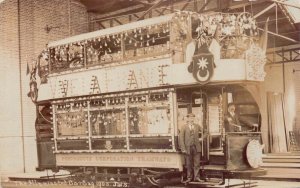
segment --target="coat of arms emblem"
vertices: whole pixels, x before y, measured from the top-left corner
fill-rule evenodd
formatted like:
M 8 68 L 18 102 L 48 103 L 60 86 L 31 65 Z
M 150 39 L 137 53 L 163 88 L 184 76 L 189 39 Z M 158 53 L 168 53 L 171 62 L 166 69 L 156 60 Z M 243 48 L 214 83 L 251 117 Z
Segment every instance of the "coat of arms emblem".
M 106 140 L 105 144 L 105 148 L 108 150 L 111 150 L 113 146 L 112 145 L 112 144 L 110 140 Z
M 210 81 L 211 77 L 213 76 L 215 64 L 214 66 L 214 57 L 212 53 L 208 50 L 208 46 L 205 44 L 204 43 L 201 47 L 196 50 L 194 55 L 192 61 L 188 67 L 188 71 L 193 74 L 193 77 L 200 83 L 204 84 Z

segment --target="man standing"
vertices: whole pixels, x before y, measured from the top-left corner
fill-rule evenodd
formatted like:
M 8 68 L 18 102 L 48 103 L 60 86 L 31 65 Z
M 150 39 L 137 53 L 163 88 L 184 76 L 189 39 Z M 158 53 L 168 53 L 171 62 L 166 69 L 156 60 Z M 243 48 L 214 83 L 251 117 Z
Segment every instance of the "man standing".
M 228 132 L 237 132 L 241 131 L 241 126 L 238 115 L 235 112 L 235 105 L 233 103 L 229 103 L 228 106 L 228 113 L 225 118 L 225 131 Z
M 194 120 L 195 116 L 192 112 L 187 115 L 187 122 L 180 132 L 180 143 L 181 151 L 185 154 L 185 158 L 187 171 L 187 180 L 183 183 L 187 183 L 192 181 L 193 174 L 194 176 L 194 181 L 201 181 L 199 173 L 200 167 L 201 147 L 199 139 L 200 126 L 194 123 Z

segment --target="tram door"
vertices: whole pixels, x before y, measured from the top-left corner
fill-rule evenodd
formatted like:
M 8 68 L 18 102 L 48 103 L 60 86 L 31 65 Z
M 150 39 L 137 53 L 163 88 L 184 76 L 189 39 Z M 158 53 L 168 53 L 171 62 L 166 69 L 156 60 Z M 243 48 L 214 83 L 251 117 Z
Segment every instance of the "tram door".
M 207 123 L 207 112 L 206 114 L 207 108 L 207 98 L 205 93 L 196 91 L 191 89 L 184 89 L 182 90 L 177 92 L 177 102 L 178 106 L 177 110 L 178 112 L 177 121 L 179 132 L 186 123 L 186 117 L 188 113 L 192 113 L 195 114 L 195 124 L 197 124 L 202 127 L 201 128 L 201 136 L 199 141 L 201 142 L 202 150 L 202 155 L 201 160 L 208 160 L 209 154 L 209 150 L 208 146 L 209 140 L 207 132 L 208 130 Z
M 200 141 L 202 149 L 201 158 L 202 161 L 208 161 L 209 159 L 209 138 L 208 133 L 207 114 L 207 97 L 206 93 L 202 92 L 194 91 L 191 95 L 191 105 L 190 103 L 191 108 L 191 112 L 195 114 L 196 118 L 195 119 L 195 123 L 201 126 L 201 137 Z

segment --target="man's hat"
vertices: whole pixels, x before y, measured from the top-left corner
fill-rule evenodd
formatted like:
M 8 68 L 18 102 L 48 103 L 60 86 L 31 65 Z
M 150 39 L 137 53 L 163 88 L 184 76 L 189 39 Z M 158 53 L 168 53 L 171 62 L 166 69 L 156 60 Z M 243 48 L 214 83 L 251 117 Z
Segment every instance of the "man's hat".
M 195 114 L 191 113 L 187 114 L 187 117 L 195 117 Z

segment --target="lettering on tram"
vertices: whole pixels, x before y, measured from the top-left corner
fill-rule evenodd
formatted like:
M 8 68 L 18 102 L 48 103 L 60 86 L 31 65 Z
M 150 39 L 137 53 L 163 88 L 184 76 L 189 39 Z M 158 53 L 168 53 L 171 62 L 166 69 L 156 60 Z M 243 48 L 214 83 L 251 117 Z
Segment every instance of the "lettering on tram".
M 265 49 L 259 45 L 259 37 L 254 19 L 250 14 L 217 13 L 208 15 L 189 12 L 179 12 L 173 14 L 144 20 L 94 32 L 83 34 L 58 41 L 50 42 L 33 66 L 30 84 L 36 84 L 36 88 L 30 91 L 29 95 L 37 106 L 36 128 L 39 162 L 39 169 L 64 169 L 70 172 L 70 179 L 84 179 L 96 183 L 126 182 L 126 186 L 136 186 L 151 185 L 159 187 L 170 185 L 185 185 L 189 184 L 208 185 L 224 184 L 226 178 L 249 178 L 266 174 L 266 170 L 260 168 L 262 151 L 260 127 L 261 119 L 259 107 L 247 86 L 258 84 L 264 79 Z

